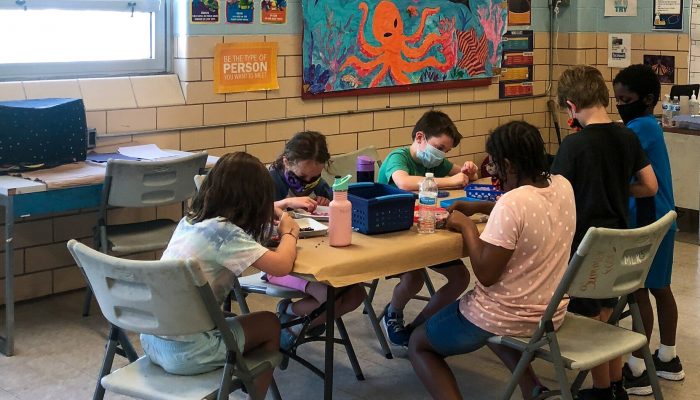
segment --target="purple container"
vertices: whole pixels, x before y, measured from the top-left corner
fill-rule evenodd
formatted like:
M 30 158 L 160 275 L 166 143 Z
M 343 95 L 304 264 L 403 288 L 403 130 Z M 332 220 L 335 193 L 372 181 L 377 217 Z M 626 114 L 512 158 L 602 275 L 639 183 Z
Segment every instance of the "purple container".
M 356 163 L 357 173 L 356 177 L 358 182 L 374 182 L 375 161 L 371 157 L 367 156 L 359 156 L 357 159 L 357 165 Z

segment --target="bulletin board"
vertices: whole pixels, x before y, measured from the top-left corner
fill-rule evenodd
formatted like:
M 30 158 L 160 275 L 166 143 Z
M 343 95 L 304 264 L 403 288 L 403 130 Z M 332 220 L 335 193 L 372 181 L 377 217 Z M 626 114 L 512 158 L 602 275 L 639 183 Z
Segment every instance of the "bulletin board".
M 500 74 L 502 54 L 502 37 L 507 28 L 508 0 L 380 0 L 302 0 L 303 20 L 303 77 L 302 98 L 308 98 L 353 95 L 487 85 L 491 83 L 491 78 Z

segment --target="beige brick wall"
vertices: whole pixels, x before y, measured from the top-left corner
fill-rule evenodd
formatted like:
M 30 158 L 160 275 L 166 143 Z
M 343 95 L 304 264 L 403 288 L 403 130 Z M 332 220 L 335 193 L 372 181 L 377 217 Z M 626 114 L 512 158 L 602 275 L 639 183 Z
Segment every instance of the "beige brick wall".
M 268 35 L 264 36 L 195 36 L 178 38 L 174 66 L 182 93 L 169 93 L 161 99 L 152 99 L 153 89 L 147 82 L 131 81 L 131 92 L 127 80 L 116 78 L 104 80 L 102 84 L 77 80 L 42 82 L 3 83 L 0 87 L 0 98 L 82 95 L 89 98 L 88 124 L 99 129 L 99 144 L 111 144 L 133 140 L 181 150 L 206 150 L 215 156 L 234 151 L 248 151 L 268 163 L 276 157 L 293 134 L 304 129 L 318 130 L 327 135 L 331 152 L 336 154 L 371 145 L 377 146 L 382 157 L 394 148 L 408 144 L 413 123 L 427 110 L 440 108 L 451 116 L 466 139 L 448 155 L 455 162 L 470 160 L 480 163 L 484 157 L 484 145 L 488 131 L 509 120 L 525 120 L 539 127 L 547 143 L 555 141 L 546 107 L 546 97 L 498 101 L 498 84 L 486 87 L 403 93 L 304 101 L 299 98 L 302 68 L 299 36 Z M 83 287 L 83 278 L 68 256 L 65 243 L 70 237 L 91 244 L 92 227 L 96 221 L 95 209 L 82 212 L 16 222 L 15 248 L 16 300 L 24 300 Z M 233 41 L 276 41 L 280 43 L 278 74 L 280 85 L 279 90 L 219 95 L 213 92 L 213 51 L 215 44 Z M 606 67 L 607 34 L 561 33 L 558 42 L 560 50 L 553 58 L 557 64 L 557 74 L 565 67 L 581 61 L 595 64 L 609 81 L 617 71 Z M 649 46 L 649 53 L 676 55 L 677 67 L 687 60 L 688 35 L 665 34 L 633 35 L 633 62 L 641 62 L 642 47 Z M 547 87 L 548 35 L 537 32 L 535 42 L 535 94 L 544 94 Z M 111 210 L 110 221 L 127 222 L 164 216 L 176 218 L 180 215 L 178 207 L 138 210 Z M 679 84 L 687 80 L 687 71 L 678 70 Z M 4 267 L 0 273 L 0 296 L 4 286 Z M 158 256 L 152 253 L 135 256 L 147 259 Z
M 559 40 L 560 50 L 556 52 L 553 58 L 555 64 L 553 89 L 552 93 L 556 98 L 556 80 L 567 67 L 581 63 L 593 65 L 600 70 L 607 83 L 610 94 L 610 102 L 608 110 L 614 120 L 619 120 L 612 85 L 613 79 L 621 69 L 607 67 L 608 55 L 608 33 L 569 33 L 560 35 Z M 632 48 L 631 63 L 636 64 L 643 63 L 643 55 L 647 54 L 675 56 L 676 75 L 676 84 L 687 84 L 689 76 L 688 64 L 690 47 L 688 34 L 664 33 L 640 34 L 632 34 Z M 559 113 L 560 123 L 563 137 L 570 133 L 566 124 L 568 117 L 565 111 Z M 661 99 L 666 94 L 670 93 L 671 84 L 663 84 L 661 90 Z M 550 139 L 552 152 L 557 150 L 556 138 L 552 133 Z M 661 101 L 655 110 L 655 114 L 661 114 Z M 532 114 L 525 119 L 533 118 Z M 544 118 L 550 118 L 548 114 Z

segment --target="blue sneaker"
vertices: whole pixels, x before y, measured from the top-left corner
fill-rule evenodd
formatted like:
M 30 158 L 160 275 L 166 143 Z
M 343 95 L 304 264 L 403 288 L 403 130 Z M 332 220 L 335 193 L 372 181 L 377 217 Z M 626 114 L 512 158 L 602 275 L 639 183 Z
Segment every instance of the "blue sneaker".
M 396 313 L 388 313 L 388 304 L 385 310 L 385 314 L 382 320 L 382 326 L 389 343 L 395 346 L 408 347 L 408 344 L 410 336 L 410 331 L 406 329 L 402 314 Z

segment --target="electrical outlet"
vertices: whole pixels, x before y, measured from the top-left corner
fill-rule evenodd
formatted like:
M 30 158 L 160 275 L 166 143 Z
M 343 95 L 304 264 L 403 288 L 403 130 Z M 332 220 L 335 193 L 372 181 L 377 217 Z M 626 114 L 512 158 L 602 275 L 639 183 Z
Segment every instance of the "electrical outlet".
M 87 141 L 86 145 L 87 149 L 91 149 L 95 148 L 96 144 L 96 129 L 94 128 L 88 128 L 87 133 Z

